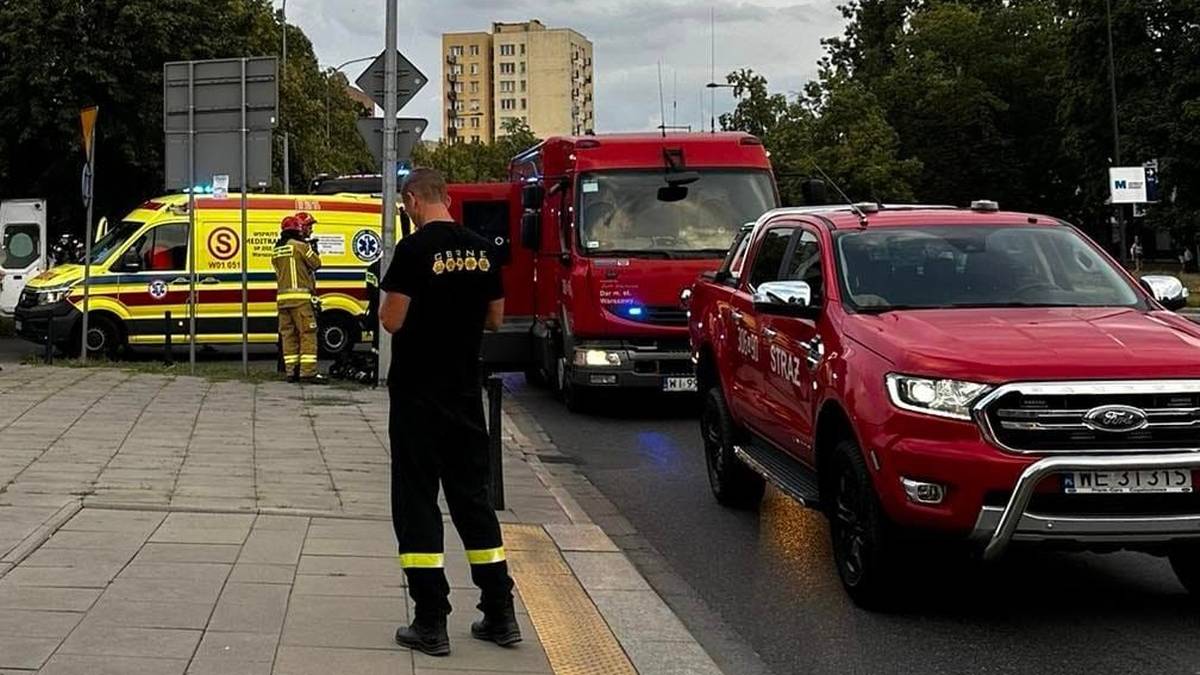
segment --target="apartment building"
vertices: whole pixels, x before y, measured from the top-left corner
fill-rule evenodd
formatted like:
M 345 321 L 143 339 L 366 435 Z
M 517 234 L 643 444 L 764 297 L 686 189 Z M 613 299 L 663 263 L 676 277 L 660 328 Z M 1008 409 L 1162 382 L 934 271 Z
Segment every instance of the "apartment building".
M 514 119 L 526 120 L 535 135 L 543 138 L 554 135 L 583 134 L 594 130 L 593 46 L 586 37 L 569 28 L 548 29 L 539 20 L 516 23 L 493 23 L 491 32 L 445 33 L 442 39 L 445 62 L 443 118 L 446 140 L 490 142 L 502 134 L 506 123 Z

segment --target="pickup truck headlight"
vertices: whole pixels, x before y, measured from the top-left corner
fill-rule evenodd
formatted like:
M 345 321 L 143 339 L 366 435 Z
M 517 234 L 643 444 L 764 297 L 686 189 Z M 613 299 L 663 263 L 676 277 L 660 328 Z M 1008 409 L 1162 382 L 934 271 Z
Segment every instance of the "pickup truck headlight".
M 885 380 L 892 403 L 900 408 L 914 412 L 959 420 L 971 420 L 971 404 L 991 389 L 990 385 L 958 380 L 921 378 L 890 373 Z
M 63 287 L 59 287 L 47 289 L 37 289 L 35 292 L 38 305 L 47 305 L 59 302 L 67 298 L 73 288 L 67 285 Z

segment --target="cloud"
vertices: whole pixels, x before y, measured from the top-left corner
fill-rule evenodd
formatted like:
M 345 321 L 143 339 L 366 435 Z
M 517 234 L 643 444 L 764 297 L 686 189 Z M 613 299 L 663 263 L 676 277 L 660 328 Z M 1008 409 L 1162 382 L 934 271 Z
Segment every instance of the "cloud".
M 659 124 L 658 63 L 662 63 L 668 122 L 675 116 L 680 124 L 709 123 L 711 102 L 715 101 L 717 115 L 733 106 L 728 90 L 705 92 L 703 87 L 714 71 L 718 80 L 734 68 L 750 68 L 767 76 L 774 90 L 797 91 L 816 74 L 816 63 L 822 54 L 820 40 L 840 33 L 844 23 L 834 0 L 742 0 L 709 5 L 677 0 L 399 0 L 399 48 L 431 79 L 431 83 L 401 114 L 429 118 L 428 138 L 441 135 L 441 33 L 488 29 L 493 21 L 521 21 L 537 18 L 550 27 L 573 27 L 594 42 L 597 126 L 599 132 L 646 130 Z M 288 20 L 306 31 L 322 64 L 329 66 L 381 51 L 383 45 L 385 0 L 289 0 Z M 716 26 L 715 69 L 711 61 L 710 11 Z M 352 81 L 366 64 L 348 67 L 348 75 Z

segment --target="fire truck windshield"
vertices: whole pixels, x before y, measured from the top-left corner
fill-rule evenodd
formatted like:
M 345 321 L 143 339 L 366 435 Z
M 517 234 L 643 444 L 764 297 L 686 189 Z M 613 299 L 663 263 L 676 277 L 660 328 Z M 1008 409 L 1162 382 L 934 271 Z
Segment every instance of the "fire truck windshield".
M 662 171 L 611 171 L 582 174 L 579 180 L 580 246 L 585 255 L 617 255 L 657 257 L 690 256 L 723 257 L 742 224 L 755 219 L 775 205 L 775 193 L 770 175 L 767 171 L 699 170 L 687 184 L 671 185 Z

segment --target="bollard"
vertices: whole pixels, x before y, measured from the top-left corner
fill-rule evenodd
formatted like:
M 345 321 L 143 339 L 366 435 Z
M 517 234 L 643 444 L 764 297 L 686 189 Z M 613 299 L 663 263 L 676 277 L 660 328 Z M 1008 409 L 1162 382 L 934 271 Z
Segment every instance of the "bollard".
M 488 416 L 490 480 L 489 492 L 494 510 L 500 511 L 505 509 L 505 501 L 502 458 L 502 426 L 501 422 L 502 412 L 502 379 L 498 376 L 492 375 L 486 379 L 486 385 L 489 408 Z
M 54 356 L 54 322 L 53 318 L 49 318 L 47 322 L 46 345 L 44 360 L 47 365 L 52 365 Z
M 169 366 L 173 364 L 173 354 L 172 349 L 173 337 L 172 314 L 170 311 L 166 311 L 164 317 L 165 326 L 164 337 L 164 364 Z

